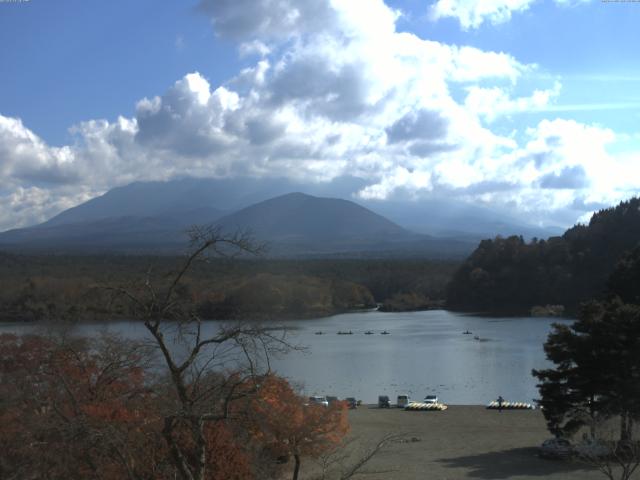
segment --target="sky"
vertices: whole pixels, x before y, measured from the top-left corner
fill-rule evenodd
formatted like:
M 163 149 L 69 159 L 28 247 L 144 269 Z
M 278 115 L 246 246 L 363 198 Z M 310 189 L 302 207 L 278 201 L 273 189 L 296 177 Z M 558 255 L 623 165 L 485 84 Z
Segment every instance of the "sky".
M 585 0 L 139 0 L 86 1 L 0 0 L 0 230 L 37 223 L 110 189 L 136 181 L 164 180 L 185 177 L 284 177 L 313 184 L 354 177 L 363 180 L 351 194 L 353 200 L 418 202 L 428 198 L 443 198 L 486 206 L 541 226 L 568 226 L 588 219 L 592 212 L 636 195 L 640 187 L 640 64 L 636 57 L 640 39 L 640 2 Z

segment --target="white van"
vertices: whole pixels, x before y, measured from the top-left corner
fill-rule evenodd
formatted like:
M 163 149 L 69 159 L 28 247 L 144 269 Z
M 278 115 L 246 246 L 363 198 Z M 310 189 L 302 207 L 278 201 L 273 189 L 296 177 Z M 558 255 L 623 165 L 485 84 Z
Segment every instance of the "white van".
M 397 398 L 397 407 L 400 408 L 404 408 L 410 403 L 410 399 L 408 395 L 398 395 Z
M 313 396 L 309 397 L 309 404 L 321 405 L 327 407 L 329 406 L 329 402 L 325 396 Z

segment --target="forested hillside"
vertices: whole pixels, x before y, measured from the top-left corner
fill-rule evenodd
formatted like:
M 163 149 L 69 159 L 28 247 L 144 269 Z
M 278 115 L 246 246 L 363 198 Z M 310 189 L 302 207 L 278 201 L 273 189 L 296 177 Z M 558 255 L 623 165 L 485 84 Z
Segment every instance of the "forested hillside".
M 447 289 L 447 302 L 449 307 L 462 310 L 502 313 L 528 313 L 534 306 L 563 305 L 566 313 L 573 314 L 581 301 L 604 295 L 607 279 L 623 256 L 640 243 L 640 198 L 633 198 L 614 207 L 602 210 L 593 215 L 588 225 L 577 225 L 568 230 L 560 237 L 552 237 L 547 240 L 534 239 L 526 243 L 523 238 L 515 236 L 482 241 L 478 247 L 456 272 Z
M 437 301 L 444 299 L 444 289 L 458 263 L 442 261 L 394 259 L 380 260 L 351 259 L 331 260 L 323 259 L 313 260 L 211 259 L 194 265 L 184 282 L 182 294 L 192 302 L 204 318 L 227 318 L 272 319 L 317 317 L 355 309 L 369 308 L 400 296 L 420 301 L 402 305 L 403 309 L 420 308 L 426 300 Z M 33 256 L 0 253 L 0 321 L 21 321 L 54 319 L 85 320 L 131 318 L 125 308 L 112 302 L 109 286 L 130 286 L 148 277 L 161 289 L 170 274 L 182 265 L 184 257 L 99 255 L 93 256 Z

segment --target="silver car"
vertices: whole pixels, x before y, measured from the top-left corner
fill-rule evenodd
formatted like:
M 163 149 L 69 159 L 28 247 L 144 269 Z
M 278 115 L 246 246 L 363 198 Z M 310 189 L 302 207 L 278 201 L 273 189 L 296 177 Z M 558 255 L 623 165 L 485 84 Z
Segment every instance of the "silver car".
M 325 396 L 312 396 L 310 397 L 309 398 L 309 404 L 313 404 L 320 405 L 327 407 L 329 406 L 329 402 Z

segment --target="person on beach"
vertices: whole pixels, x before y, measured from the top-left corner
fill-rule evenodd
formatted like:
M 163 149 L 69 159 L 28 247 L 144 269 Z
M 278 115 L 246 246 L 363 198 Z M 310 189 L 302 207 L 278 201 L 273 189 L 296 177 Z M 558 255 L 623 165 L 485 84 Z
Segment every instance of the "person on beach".
M 498 404 L 498 411 L 501 412 L 502 410 L 504 400 L 502 396 L 500 395 L 497 400 Z

